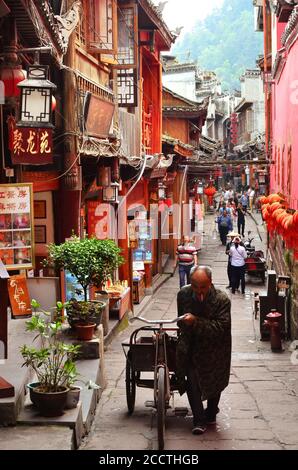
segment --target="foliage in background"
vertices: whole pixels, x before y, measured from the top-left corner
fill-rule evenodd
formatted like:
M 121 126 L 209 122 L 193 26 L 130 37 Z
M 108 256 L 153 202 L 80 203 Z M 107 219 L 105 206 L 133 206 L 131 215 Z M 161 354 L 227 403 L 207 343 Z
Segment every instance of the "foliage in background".
M 71 240 L 59 245 L 51 244 L 48 246 L 49 250 L 49 255 L 45 265 L 53 266 L 57 269 L 65 269 L 75 276 L 75 277 L 84 290 L 84 296 L 86 302 L 87 300 L 87 290 L 90 285 L 99 287 L 112 276 L 114 272 L 124 261 L 123 257 L 120 255 L 121 249 L 111 240 L 99 240 L 95 238 L 87 238 L 82 240 L 74 235 Z
M 214 9 L 212 13 L 202 21 L 197 22 L 192 31 L 185 34 L 181 41 L 177 43 L 173 50 L 173 54 L 179 54 L 177 57 L 180 63 L 186 59 L 180 54 L 189 51 L 191 59 L 197 62 L 200 68 L 215 71 L 222 81 L 223 90 L 240 89 L 239 78 L 246 68 L 255 68 L 258 55 L 263 53 L 263 34 L 254 32 L 254 12 L 252 4 L 252 0 L 225 0 L 222 7 Z

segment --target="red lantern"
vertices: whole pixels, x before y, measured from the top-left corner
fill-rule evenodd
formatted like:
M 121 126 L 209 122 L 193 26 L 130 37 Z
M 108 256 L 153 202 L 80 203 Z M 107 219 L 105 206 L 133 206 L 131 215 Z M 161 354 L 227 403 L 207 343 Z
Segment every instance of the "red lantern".
M 52 104 L 51 108 L 52 112 L 54 112 L 56 108 L 57 104 L 56 98 L 52 95 Z
M 2 81 L 4 85 L 5 98 L 12 98 L 20 96 L 20 90 L 17 86 L 18 84 L 26 79 L 26 72 L 21 69 L 21 66 L 11 66 L 7 65 L 9 66 L 4 66 L 0 67 L 0 81 Z

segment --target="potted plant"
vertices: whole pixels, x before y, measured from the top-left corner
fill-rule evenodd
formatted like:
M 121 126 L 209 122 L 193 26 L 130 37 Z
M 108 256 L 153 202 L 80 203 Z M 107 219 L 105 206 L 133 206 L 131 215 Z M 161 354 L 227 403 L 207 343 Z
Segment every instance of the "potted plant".
M 92 286 L 99 288 L 112 276 L 114 272 L 124 261 L 121 255 L 121 249 L 111 240 L 99 240 L 95 238 L 89 238 L 81 239 L 74 235 L 71 239 L 59 245 L 51 244 L 48 246 L 49 252 L 48 258 L 44 261 L 46 266 L 52 266 L 57 269 L 64 269 L 73 275 L 81 286 L 84 294 L 84 302 L 73 299 L 68 303 L 67 312 L 68 319 L 70 324 L 93 322 L 97 318 L 101 317 L 105 304 L 99 301 L 88 302 L 88 289 Z
M 24 360 L 23 366 L 32 367 L 37 377 L 37 382 L 31 385 L 30 392 L 31 401 L 37 406 L 42 416 L 60 416 L 63 412 L 65 406 L 69 388 L 68 384 L 72 380 L 76 370 L 75 364 L 75 360 L 79 353 L 80 346 L 76 345 L 68 344 L 62 341 L 61 335 L 62 331 L 62 323 L 60 314 L 64 304 L 60 303 L 56 307 L 56 311 L 57 315 L 55 320 L 50 319 L 50 313 L 45 311 L 35 312 L 40 306 L 34 299 L 31 304 L 35 311 L 31 319 L 26 322 L 26 330 L 37 333 L 33 341 L 39 341 L 38 347 L 24 345 L 21 349 L 21 353 Z
M 76 407 L 79 401 L 80 397 L 80 393 L 83 387 L 77 384 L 81 383 L 89 389 L 96 390 L 102 388 L 97 384 L 90 380 L 86 381 L 79 379 L 80 375 L 77 370 L 75 363 L 74 366 L 69 376 L 68 380 L 67 385 L 69 389 L 67 396 L 65 407 L 67 409 L 71 409 Z

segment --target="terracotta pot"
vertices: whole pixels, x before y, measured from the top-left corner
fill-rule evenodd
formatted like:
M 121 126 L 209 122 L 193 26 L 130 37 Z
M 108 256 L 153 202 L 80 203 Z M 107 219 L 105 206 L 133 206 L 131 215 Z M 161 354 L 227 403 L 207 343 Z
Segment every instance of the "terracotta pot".
M 76 322 L 75 327 L 77 334 L 78 339 L 82 341 L 88 341 L 92 340 L 95 327 L 96 327 L 96 324 L 94 323 L 77 323 Z

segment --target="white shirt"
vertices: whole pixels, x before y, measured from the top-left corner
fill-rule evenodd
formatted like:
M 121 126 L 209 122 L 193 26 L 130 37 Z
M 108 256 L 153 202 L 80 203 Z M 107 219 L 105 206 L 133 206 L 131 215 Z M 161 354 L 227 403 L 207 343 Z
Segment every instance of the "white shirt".
M 249 198 L 252 199 L 253 199 L 255 195 L 255 191 L 253 190 L 252 190 L 249 195 Z
M 247 257 L 247 253 L 244 247 L 240 245 L 236 248 L 236 246 L 234 245 L 232 245 L 229 253 L 231 258 L 231 265 L 235 267 L 241 267 L 245 265 L 245 260 Z

